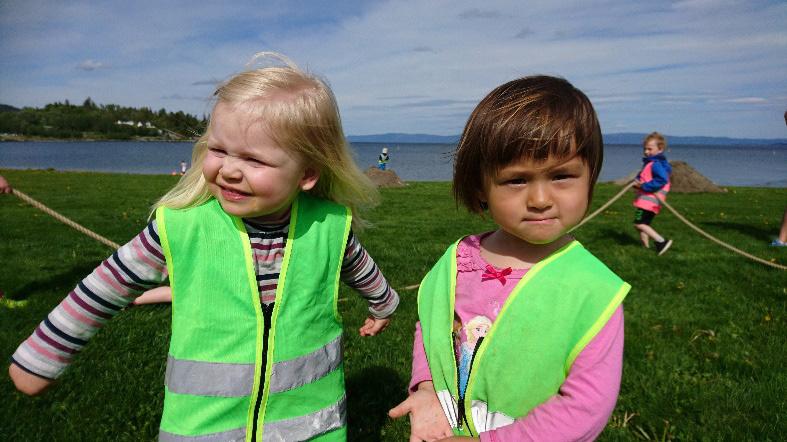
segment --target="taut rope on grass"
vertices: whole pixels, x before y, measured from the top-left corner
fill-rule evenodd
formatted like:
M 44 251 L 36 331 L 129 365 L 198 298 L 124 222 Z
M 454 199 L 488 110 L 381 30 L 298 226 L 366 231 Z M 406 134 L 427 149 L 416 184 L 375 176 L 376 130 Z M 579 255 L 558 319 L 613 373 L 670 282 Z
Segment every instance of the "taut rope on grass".
M 12 193 L 19 198 L 29 204 L 53 217 L 59 221 L 96 240 L 114 249 L 120 248 L 120 245 L 98 234 L 75 222 L 50 208 L 15 188 L 13 188 Z
M 750 254 L 720 240 L 712 236 L 689 221 L 670 205 L 665 201 L 661 201 L 678 219 L 697 232 L 708 239 L 732 251 L 752 260 L 768 266 L 783 270 L 787 270 L 787 266 L 765 260 Z M 622 188 L 617 194 L 571 229 L 568 233 L 572 232 L 580 227 L 595 217 L 623 196 L 630 188 L 636 184 L 636 181 L 632 181 Z M 417 289 L 420 284 L 416 284 L 403 287 L 399 290 L 405 291 Z
M 787 270 L 787 266 L 765 260 L 750 254 L 722 241 L 714 237 L 701 229 L 689 221 L 684 217 L 675 209 L 665 201 L 661 202 L 680 220 L 694 230 L 713 242 L 714 242 L 732 251 L 750 259 L 768 266 L 783 270 Z
M 577 229 L 589 221 L 602 212 L 621 197 L 633 186 L 636 184 L 636 181 L 632 181 L 622 189 L 619 192 L 603 205 L 588 216 L 584 218 L 581 222 L 568 231 L 567 233 L 570 233 Z
M 689 221 L 670 205 L 665 201 L 661 201 L 678 219 L 697 232 L 708 239 L 732 251 L 752 260 L 768 266 L 783 270 L 787 270 L 787 266 L 768 261 L 750 254 L 737 248 L 714 237 Z M 618 199 L 623 196 L 627 190 L 637 183 L 632 181 L 622 189 L 619 193 L 614 196 L 606 203 L 583 220 L 569 231 L 570 232 L 580 227 L 600 213 L 612 204 Z

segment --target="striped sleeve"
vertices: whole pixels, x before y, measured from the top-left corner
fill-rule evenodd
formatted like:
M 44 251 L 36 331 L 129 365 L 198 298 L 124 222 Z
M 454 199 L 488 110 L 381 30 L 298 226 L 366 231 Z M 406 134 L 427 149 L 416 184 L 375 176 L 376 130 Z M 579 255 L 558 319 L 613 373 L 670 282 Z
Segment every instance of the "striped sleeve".
M 398 294 L 389 284 L 376 264 L 351 231 L 348 237 L 341 272 L 341 278 L 343 282 L 358 292 L 369 304 L 369 311 L 372 316 L 379 319 L 386 318 L 392 315 L 398 306 L 399 300 Z
M 84 347 L 89 339 L 109 320 L 144 291 L 161 284 L 166 278 L 166 265 L 155 221 L 149 224 L 141 233 L 106 259 L 75 287 L 20 346 L 12 356 L 12 361 L 28 372 L 50 379 L 57 378 L 71 362 L 73 357 Z

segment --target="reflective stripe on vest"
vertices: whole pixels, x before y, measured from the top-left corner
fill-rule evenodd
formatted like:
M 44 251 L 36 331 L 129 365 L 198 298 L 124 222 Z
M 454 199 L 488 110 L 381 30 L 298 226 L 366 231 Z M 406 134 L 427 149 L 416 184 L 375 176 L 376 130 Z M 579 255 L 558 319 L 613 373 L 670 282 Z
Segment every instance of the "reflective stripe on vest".
M 476 428 L 479 433 L 492 430 L 513 423 L 515 419 L 501 412 L 489 412 L 487 402 L 476 400 L 472 400 L 470 406 L 472 419 Z M 441 390 L 436 392 L 439 401 L 451 428 L 459 428 L 458 418 L 459 414 L 458 405 L 456 401 L 449 390 Z
M 475 427 L 479 433 L 492 430 L 513 423 L 515 419 L 501 412 L 489 412 L 487 402 L 477 400 L 472 400 L 470 406 L 471 410 L 471 414 Z M 458 428 L 458 418 L 459 412 L 457 403 L 449 390 L 441 390 L 436 392 L 438 399 L 451 427 Z
M 342 396 L 338 402 L 308 415 L 293 418 L 279 421 L 266 422 L 263 442 L 294 441 L 302 441 L 316 437 L 343 427 L 346 420 L 346 396 Z M 212 434 L 193 436 L 182 436 L 160 430 L 159 435 L 159 442 L 213 442 L 244 441 L 246 434 L 246 427 Z
M 298 358 L 274 363 L 272 370 L 270 382 L 270 392 L 275 393 L 287 391 L 315 381 L 324 377 L 338 368 L 341 363 L 341 337 L 338 337 L 326 345 L 310 353 Z
M 341 353 L 342 328 L 337 309 L 339 274 L 351 220 L 348 208 L 303 193 L 293 203 L 289 230 L 274 307 L 270 313 L 261 310 L 250 242 L 242 221 L 225 213 L 215 199 L 195 208 L 182 210 L 158 209 L 157 219 L 173 292 L 173 329 L 167 366 L 165 401 L 160 434 L 161 440 L 183 441 L 244 440 L 292 440 L 289 436 L 306 439 L 318 436 L 339 440 L 346 438 L 344 387 Z M 268 339 L 263 347 L 265 324 L 269 327 Z
M 160 430 L 158 438 L 159 442 L 240 442 L 245 440 L 246 432 L 245 426 L 241 428 L 222 432 L 221 432 L 204 435 L 194 436 L 187 436 L 179 435 Z
M 497 428 L 523 416 L 558 392 L 576 357 L 605 324 L 631 288 L 576 242 L 573 241 L 532 267 L 512 290 L 495 321 L 474 356 L 464 400 L 458 397 L 457 366 L 452 332 L 454 328 L 454 302 L 456 294 L 456 244 L 450 247 L 425 277 L 419 290 L 418 309 L 425 348 L 433 383 L 442 407 L 456 435 L 475 436 L 480 432 Z
M 302 441 L 313 438 L 343 427 L 346 420 L 346 396 L 342 396 L 338 402 L 308 415 L 295 417 L 295 418 L 265 423 L 265 431 L 263 437 L 264 442 L 283 441 L 281 442 L 298 441 Z
M 168 355 L 165 381 L 169 391 L 180 394 L 230 397 L 251 395 L 254 381 L 254 364 L 238 364 L 180 360 Z M 274 363 L 270 381 L 270 392 L 274 393 L 286 391 L 316 381 L 338 368 L 341 363 L 341 341 L 338 337 L 325 346 L 301 357 L 286 361 Z
M 665 201 L 668 193 L 671 188 L 671 184 L 668 176 L 667 182 L 663 187 L 655 192 L 646 192 L 641 189 L 637 191 L 637 196 L 633 202 L 633 206 L 639 208 L 650 211 L 655 213 L 659 213 L 663 201 Z M 643 168 L 639 175 L 640 182 L 647 182 L 652 180 L 653 176 L 652 172 L 653 162 L 648 162 Z
M 244 364 L 180 360 L 168 355 L 165 382 L 169 391 L 180 394 L 229 397 L 246 396 L 251 394 L 254 381 L 255 364 Z

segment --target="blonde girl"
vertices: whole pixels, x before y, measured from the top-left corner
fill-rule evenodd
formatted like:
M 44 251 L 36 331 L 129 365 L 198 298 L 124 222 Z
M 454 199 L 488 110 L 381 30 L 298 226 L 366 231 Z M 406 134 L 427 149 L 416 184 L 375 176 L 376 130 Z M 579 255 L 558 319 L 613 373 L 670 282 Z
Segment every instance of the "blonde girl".
M 358 332 L 366 337 L 383 331 L 399 299 L 350 229 L 363 225 L 357 211 L 376 202 L 376 192 L 352 160 L 343 132 L 335 98 L 323 80 L 298 68 L 282 55 L 262 53 L 255 58 L 277 58 L 281 65 L 242 71 L 218 87 L 209 125 L 194 147 L 191 167 L 176 185 L 154 205 L 155 220 L 84 279 L 13 354 L 10 374 L 18 389 L 31 395 L 41 392 L 57 378 L 96 330 L 140 293 L 169 279 L 173 303 L 172 334 L 167 360 L 166 388 L 159 440 L 184 441 L 346 439 L 346 402 L 341 354 L 342 325 L 337 312 L 338 281 L 344 281 L 368 300 L 370 314 Z

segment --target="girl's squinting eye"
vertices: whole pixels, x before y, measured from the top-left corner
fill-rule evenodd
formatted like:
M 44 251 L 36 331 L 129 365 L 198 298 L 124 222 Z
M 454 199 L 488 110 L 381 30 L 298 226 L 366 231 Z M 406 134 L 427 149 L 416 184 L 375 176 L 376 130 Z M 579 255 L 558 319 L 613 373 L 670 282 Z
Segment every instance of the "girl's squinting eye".
M 257 159 L 249 157 L 245 159 L 245 161 L 254 166 L 262 166 L 266 165 L 266 163 Z
M 209 148 L 209 152 L 214 155 L 218 157 L 223 157 L 226 155 L 226 151 L 222 150 L 224 149 L 216 148 Z
M 513 178 L 506 181 L 505 180 L 505 184 L 510 185 L 523 185 L 527 183 L 527 180 L 523 178 Z
M 570 179 L 575 177 L 574 175 L 568 174 L 559 174 L 552 177 L 554 178 L 552 179 L 557 181 Z

